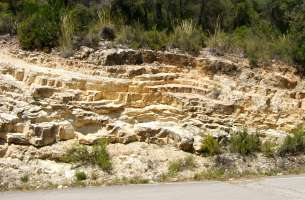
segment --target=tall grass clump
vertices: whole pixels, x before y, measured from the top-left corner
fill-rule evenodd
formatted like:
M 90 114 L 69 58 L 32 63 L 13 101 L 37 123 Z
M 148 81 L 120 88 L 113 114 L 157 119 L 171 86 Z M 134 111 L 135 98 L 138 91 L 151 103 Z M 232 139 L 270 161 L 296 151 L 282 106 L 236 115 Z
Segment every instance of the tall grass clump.
M 187 169 L 191 170 L 191 169 L 195 167 L 196 164 L 195 163 L 194 157 L 190 156 L 187 156 L 187 157 L 170 162 L 168 166 L 168 175 L 171 176 L 175 176 L 180 172 Z
M 263 144 L 262 142 L 261 150 L 263 154 L 263 155 L 269 158 L 271 158 L 275 156 L 275 154 L 276 150 L 275 152 L 276 145 L 273 141 L 269 140 L 265 141 Z
M 203 32 L 199 30 L 193 22 L 192 20 L 184 20 L 175 27 L 173 32 L 171 36 L 171 45 L 175 48 L 177 48 L 190 53 L 197 54 L 198 54 L 204 45 L 204 36 Z
M 117 37 L 116 32 L 116 26 L 114 22 L 112 20 L 109 10 L 105 9 L 101 9 L 103 10 L 98 10 L 97 13 L 98 18 L 96 22 L 90 25 L 89 30 L 86 36 L 86 38 L 89 44 L 90 44 L 93 46 L 97 44 L 100 39 L 108 40 L 112 41 Z
M 73 42 L 74 28 L 74 24 L 72 20 L 70 15 L 66 14 L 67 15 L 62 16 L 61 23 L 61 29 L 60 46 L 61 52 L 64 57 L 68 57 L 72 55 L 73 53 Z
M 230 140 L 230 151 L 233 153 L 238 153 L 242 155 L 248 155 L 255 152 L 259 151 L 261 147 L 261 142 L 257 134 L 248 134 L 248 133 L 246 129 L 241 130 L 243 131 L 239 131 L 233 134 Z
M 218 53 L 222 54 L 226 52 L 230 52 L 231 50 L 231 44 L 229 35 L 227 34 L 223 31 L 222 30 L 219 23 L 217 23 L 215 27 L 214 33 L 209 36 L 206 43 L 209 48 L 212 48 L 218 52 L 216 53 Z
M 282 144 L 279 149 L 279 155 L 283 156 L 288 155 L 296 155 L 300 153 L 304 153 L 305 151 L 305 132 L 303 127 L 298 127 L 297 129 L 293 130 L 293 132 L 292 134 L 287 136 Z
M 202 143 L 202 145 L 201 150 L 204 155 L 206 155 L 211 156 L 216 155 L 220 153 L 220 145 L 219 143 L 213 136 L 209 135 L 205 137 Z

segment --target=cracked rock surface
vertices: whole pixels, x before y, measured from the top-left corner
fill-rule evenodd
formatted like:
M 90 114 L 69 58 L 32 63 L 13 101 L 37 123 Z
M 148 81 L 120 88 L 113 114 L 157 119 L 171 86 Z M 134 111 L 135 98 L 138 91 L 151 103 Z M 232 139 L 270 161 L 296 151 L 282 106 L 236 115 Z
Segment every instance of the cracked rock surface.
M 112 144 L 111 148 L 129 148 L 129 145 L 142 144 L 155 149 L 171 148 L 174 153 L 177 149 L 180 155 L 201 150 L 200 143 L 205 135 L 211 134 L 215 137 L 229 137 L 230 130 L 247 126 L 251 132 L 259 132 L 264 137 L 272 137 L 281 139 L 292 129 L 305 120 L 305 80 L 296 74 L 296 70 L 292 67 L 274 62 L 259 68 L 251 68 L 246 60 L 213 56 L 204 51 L 197 57 L 169 52 L 157 52 L 146 50 L 137 51 L 128 49 L 93 49 L 82 47 L 73 58 L 64 59 L 53 53 L 49 54 L 23 51 L 13 42 L 9 41 L 1 45 L 0 56 L 0 140 L 0 157 L 6 156 L 13 168 L 24 161 L 8 156 L 12 148 L 44 148 L 62 146 L 73 141 L 89 145 L 94 144 L 99 138 L 107 138 Z M 40 165 L 49 165 L 43 162 L 55 162 L 29 159 L 25 167 L 41 161 Z M 66 165 L 53 163 L 58 173 L 64 173 Z M 143 162 L 134 160 L 132 156 L 123 160 L 127 163 Z M 120 156 L 116 156 L 114 162 L 119 162 Z M 143 173 L 149 169 L 139 169 L 139 172 Z M 0 166 L 8 161 L 1 160 Z

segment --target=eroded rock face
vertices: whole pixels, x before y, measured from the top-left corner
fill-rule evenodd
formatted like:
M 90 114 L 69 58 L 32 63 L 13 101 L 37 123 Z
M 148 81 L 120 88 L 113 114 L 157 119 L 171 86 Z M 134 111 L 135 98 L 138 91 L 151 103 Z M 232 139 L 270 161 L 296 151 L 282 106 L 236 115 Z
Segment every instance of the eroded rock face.
M 77 138 L 81 144 L 93 144 L 100 138 L 107 138 L 113 143 L 132 143 L 137 141 L 162 145 L 173 145 L 184 151 L 200 151 L 202 139 L 207 133 L 219 138 L 229 137 L 229 131 L 233 128 L 246 126 L 260 132 L 265 135 L 279 139 L 298 124 L 304 121 L 305 101 L 305 81 L 297 75 L 292 67 L 274 64 L 258 68 L 251 69 L 245 60 L 231 60 L 215 57 L 209 55 L 196 57 L 171 53 L 162 52 L 107 49 L 96 50 L 82 47 L 80 52 L 75 55 L 74 60 L 62 60 L 53 65 L 51 61 L 56 59 L 51 56 L 43 59 L 43 54 L 36 53 L 32 55 L 27 53 L 20 53 L 15 56 L 34 63 L 25 62 L 10 55 L 0 54 L 0 138 L 11 144 L 29 144 L 40 147 L 53 144 L 59 141 Z M 35 62 L 27 58 L 36 58 Z M 75 66 L 75 62 L 82 63 Z

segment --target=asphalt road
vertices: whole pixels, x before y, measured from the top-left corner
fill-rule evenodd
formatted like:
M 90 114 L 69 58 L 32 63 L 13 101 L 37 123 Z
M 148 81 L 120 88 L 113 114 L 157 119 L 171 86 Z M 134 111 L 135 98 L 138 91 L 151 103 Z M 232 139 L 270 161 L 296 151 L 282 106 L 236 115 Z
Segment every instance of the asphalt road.
M 138 185 L 124 186 L 102 187 L 86 188 L 62 190 L 30 192 L 12 192 L 0 193 L 0 199 L 3 200 L 198 200 L 196 199 L 205 200 L 305 200 L 305 175 L 300 176 L 282 177 L 269 178 L 257 180 L 230 182 L 214 182 L 192 183 L 163 184 L 149 185 Z

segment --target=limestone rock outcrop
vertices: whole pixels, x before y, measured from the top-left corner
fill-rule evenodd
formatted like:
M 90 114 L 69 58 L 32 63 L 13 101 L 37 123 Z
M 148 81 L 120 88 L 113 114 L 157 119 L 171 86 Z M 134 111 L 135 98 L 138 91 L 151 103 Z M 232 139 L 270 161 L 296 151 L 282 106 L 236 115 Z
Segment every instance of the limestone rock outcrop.
M 185 151 L 199 151 L 202 138 L 207 134 L 211 134 L 216 137 L 229 137 L 230 130 L 239 127 L 248 127 L 272 137 L 279 137 L 305 120 L 305 80 L 297 75 L 294 68 L 276 63 L 252 69 L 246 60 L 215 57 L 204 53 L 197 57 L 167 52 L 157 52 L 145 50 L 137 51 L 126 49 L 102 49 L 96 50 L 84 47 L 70 59 L 60 59 L 53 55 L 48 55 L 41 53 L 31 53 L 20 51 L 12 51 L 12 54 L 4 53 L 0 54 L 0 138 L 11 144 L 33 145 L 39 147 L 53 144 L 58 141 L 76 138 L 83 144 L 92 144 L 100 138 L 107 138 L 113 143 L 131 143 L 137 141 L 162 145 L 173 145 Z

